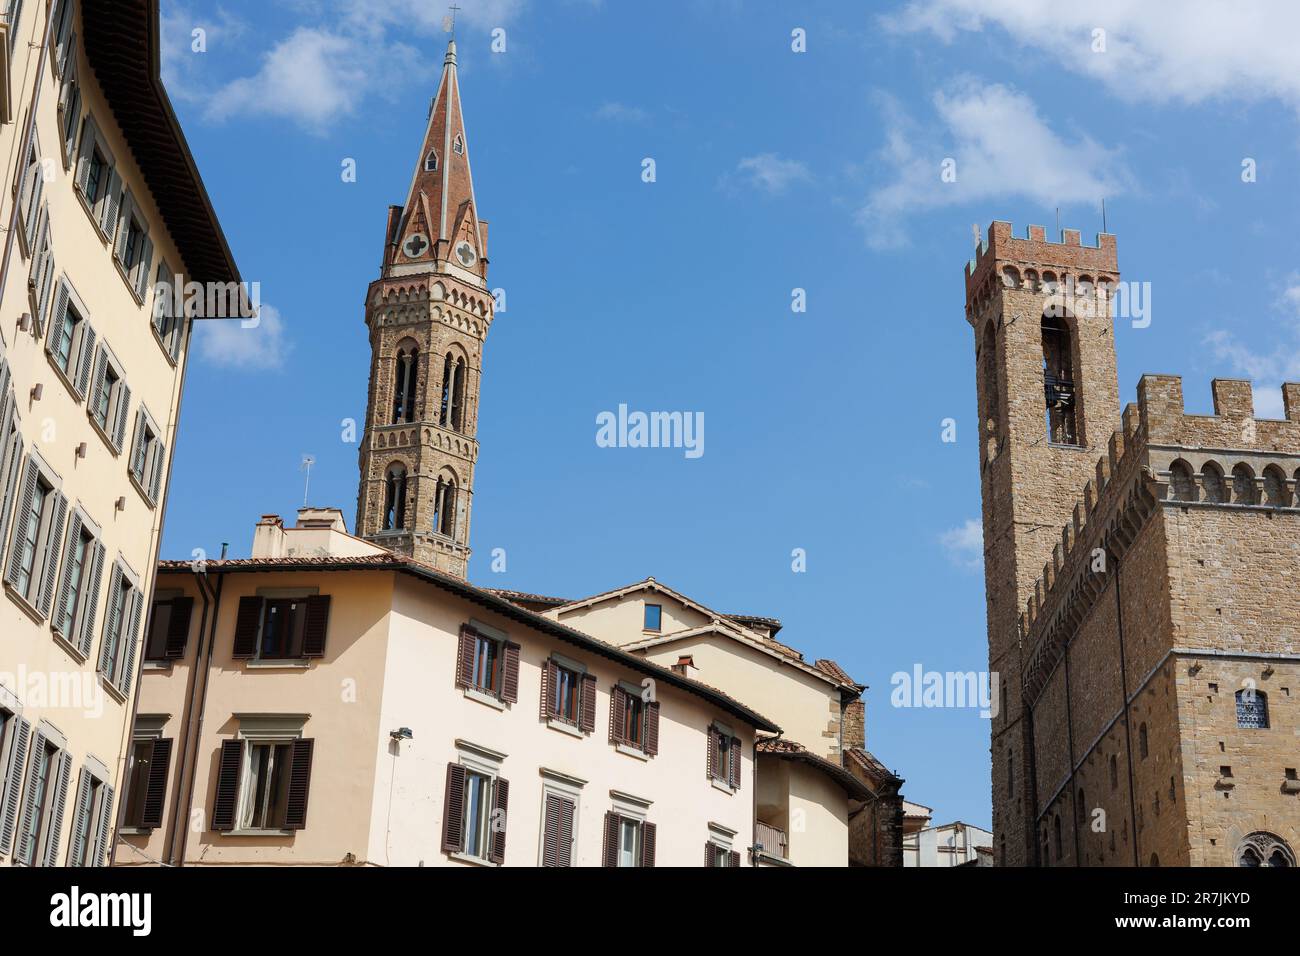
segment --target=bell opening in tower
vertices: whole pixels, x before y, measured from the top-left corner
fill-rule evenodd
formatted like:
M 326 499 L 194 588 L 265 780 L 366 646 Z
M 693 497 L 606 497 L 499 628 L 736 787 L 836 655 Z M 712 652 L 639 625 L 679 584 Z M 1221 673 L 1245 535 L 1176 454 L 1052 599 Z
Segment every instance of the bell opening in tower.
M 1075 446 L 1080 445 L 1077 422 L 1077 395 L 1070 332 L 1064 320 L 1057 316 L 1044 314 L 1042 320 L 1043 376 L 1048 440 L 1054 444 Z

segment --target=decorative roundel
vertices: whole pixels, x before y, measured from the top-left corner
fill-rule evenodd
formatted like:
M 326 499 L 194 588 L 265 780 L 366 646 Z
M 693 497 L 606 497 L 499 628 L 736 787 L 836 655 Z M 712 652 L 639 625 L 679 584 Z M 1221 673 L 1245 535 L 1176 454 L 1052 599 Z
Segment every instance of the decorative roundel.
M 475 264 L 477 257 L 472 245 L 466 240 L 461 240 L 454 248 L 454 252 L 461 265 L 468 268 Z
M 403 246 L 403 252 L 409 258 L 414 259 L 419 257 L 425 253 L 430 248 L 430 244 L 426 236 L 421 233 L 413 233 L 406 241 Z

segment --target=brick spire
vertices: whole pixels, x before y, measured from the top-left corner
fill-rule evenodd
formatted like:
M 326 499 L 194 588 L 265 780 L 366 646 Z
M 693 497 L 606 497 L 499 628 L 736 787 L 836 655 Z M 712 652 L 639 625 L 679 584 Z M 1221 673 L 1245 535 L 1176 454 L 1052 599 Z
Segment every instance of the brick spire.
M 439 86 L 430 111 L 426 132 L 405 203 L 389 236 L 390 242 L 385 261 L 385 275 L 445 272 L 481 287 L 485 286 L 487 262 L 487 223 L 478 220 L 469 159 L 468 140 L 462 115 L 456 64 L 456 47 L 454 39 L 448 45 Z

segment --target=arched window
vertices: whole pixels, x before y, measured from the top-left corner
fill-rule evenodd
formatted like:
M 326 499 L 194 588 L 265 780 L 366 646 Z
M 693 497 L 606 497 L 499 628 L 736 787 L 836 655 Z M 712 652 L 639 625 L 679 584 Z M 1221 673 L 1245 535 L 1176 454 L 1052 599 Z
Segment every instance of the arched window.
M 984 423 L 985 463 L 996 457 L 998 446 L 999 387 L 996 350 L 995 320 L 989 320 L 985 327 L 981 343 L 979 356 L 980 374 L 984 398 Z
M 405 526 L 406 500 L 406 485 L 407 473 L 405 467 L 396 463 L 387 470 L 385 486 L 385 502 L 383 522 L 383 530 L 403 530 Z
M 1146 759 L 1148 755 L 1148 735 L 1146 723 L 1141 723 L 1139 729 L 1139 751 L 1141 759 Z
M 1237 867 L 1267 867 L 1290 868 L 1295 866 L 1295 857 L 1288 844 L 1275 834 L 1264 831 L 1256 831 L 1244 838 L 1237 850 Z
M 1060 817 L 1058 813 L 1053 820 L 1053 842 L 1055 855 L 1058 860 L 1063 856 L 1062 843 L 1062 830 Z
M 1265 502 L 1269 505 L 1276 507 L 1284 507 L 1290 504 L 1290 498 L 1286 476 L 1277 465 L 1270 465 L 1265 468 L 1263 475 L 1264 493 Z
M 1020 275 L 1017 269 L 1013 266 L 1008 265 L 1003 268 L 1003 285 L 1007 288 L 1016 289 L 1020 287 Z
M 425 159 L 424 167 L 426 171 L 433 172 L 438 170 L 438 157 L 436 149 L 431 149 Z
M 457 358 L 454 369 L 454 384 L 451 395 L 451 410 L 450 414 L 451 426 L 455 431 L 463 431 L 466 366 L 464 358 Z
M 1244 729 L 1267 729 L 1269 725 L 1267 694 L 1252 687 L 1248 687 L 1235 692 L 1237 727 Z
M 1180 501 L 1197 501 L 1197 490 L 1194 475 L 1190 465 L 1182 460 L 1176 460 L 1170 467 L 1170 492 L 1173 499 Z
M 1201 475 L 1205 501 L 1213 503 L 1221 503 L 1226 501 L 1223 472 L 1215 462 L 1207 462 L 1203 467 Z
M 1116 790 L 1118 786 L 1118 777 L 1117 758 L 1113 753 L 1109 759 L 1109 771 L 1110 783 L 1112 790 Z
M 465 149 L 464 145 L 463 134 L 458 133 L 453 142 L 453 152 L 459 155 L 463 155 Z
M 1249 466 L 1244 463 L 1238 463 L 1232 470 L 1232 499 L 1234 503 L 1243 504 L 1258 504 L 1256 484 L 1253 473 Z
M 448 426 L 450 420 L 451 400 L 452 390 L 454 385 L 453 378 L 455 363 L 454 355 L 448 351 L 444 360 L 439 420 L 439 424 L 444 427 Z
M 415 421 L 416 401 L 416 387 L 418 379 L 418 348 L 412 346 L 399 348 L 395 361 L 392 424 Z
M 455 512 L 456 508 L 456 486 L 455 479 L 449 476 L 439 476 L 435 490 L 434 507 L 431 525 L 433 531 L 454 539 L 456 528 Z
M 1077 395 L 1074 378 L 1074 365 L 1070 331 L 1063 318 L 1044 313 L 1041 324 L 1044 386 L 1047 415 L 1048 440 L 1054 444 L 1076 445 L 1080 443 L 1077 416 Z

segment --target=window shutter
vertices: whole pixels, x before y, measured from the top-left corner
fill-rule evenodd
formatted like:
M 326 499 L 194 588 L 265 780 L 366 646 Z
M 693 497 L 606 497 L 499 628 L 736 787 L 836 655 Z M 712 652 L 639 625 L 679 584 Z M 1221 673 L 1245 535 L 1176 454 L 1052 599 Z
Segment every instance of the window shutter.
M 709 726 L 707 737 L 707 774 L 710 779 L 718 779 L 717 759 L 718 751 L 717 739 L 719 735 L 715 727 Z
M 173 742 L 171 738 L 159 738 L 154 740 L 143 802 L 140 826 L 147 828 L 153 828 L 162 826 L 170 758 Z
M 35 816 L 39 811 L 38 776 L 34 772 L 27 774 L 17 845 L 15 849 L 15 861 L 29 863 L 35 848 L 30 846 L 30 836 L 35 820 Z M 33 735 L 31 746 L 33 766 L 46 745 L 46 737 L 38 728 Z
M 181 597 L 172 599 L 172 607 L 168 627 L 164 656 L 169 659 L 175 659 L 184 657 L 192 617 L 193 598 L 187 597 Z
M 658 700 L 645 704 L 645 753 L 650 756 L 657 755 L 659 747 L 659 731 L 660 705 Z
M 155 453 L 150 480 L 149 492 L 152 500 L 155 504 L 160 503 L 161 486 L 164 474 L 164 458 L 165 452 L 161 440 L 155 442 Z
M 79 773 L 79 782 L 74 807 L 74 818 L 67 864 L 72 867 L 86 866 L 86 862 L 82 857 L 82 843 L 88 827 L 91 808 L 88 804 L 91 794 L 92 777 L 84 766 Z
M 74 116 L 79 116 L 82 98 L 79 84 L 74 81 L 68 85 L 70 93 L 67 97 L 65 105 L 65 111 Z M 72 133 L 66 139 L 63 149 L 65 166 L 72 162 L 74 148 L 76 144 L 76 127 L 75 122 L 72 127 Z
M 543 684 L 543 695 L 541 703 L 543 717 L 548 718 L 552 716 L 556 716 L 556 712 L 553 689 L 558 686 L 558 665 L 554 660 L 548 659 L 545 665 L 545 678 Z
M 95 620 L 98 604 L 102 569 L 105 553 L 103 545 L 96 541 L 92 543 L 93 554 L 88 554 L 86 569 L 88 576 L 84 578 L 85 596 L 82 613 L 80 641 L 80 651 L 85 656 L 89 656 L 93 642 Z
M 489 861 L 498 864 L 503 864 L 505 859 L 508 812 L 509 784 L 507 780 L 497 777 L 493 788 L 494 806 L 490 827 Z
M 83 125 L 80 148 L 78 156 L 75 177 L 76 185 L 84 194 L 88 188 L 90 161 L 97 138 L 96 126 L 93 117 L 87 116 Z
M 137 647 L 143 616 L 143 593 L 137 588 L 132 588 L 129 594 L 130 606 L 130 615 L 124 635 L 125 645 L 124 662 L 119 679 L 119 688 L 124 695 L 129 697 L 134 671 Z
M 623 742 L 623 729 L 625 721 L 626 707 L 626 700 L 625 691 L 616 684 L 611 688 L 610 697 L 610 715 L 609 742 L 616 745 Z
M 620 824 L 621 820 L 620 815 L 608 810 L 605 815 L 604 828 L 604 840 L 602 858 L 602 866 L 607 867 L 617 867 L 618 861 Z
M 0 554 L 3 554 L 8 541 L 9 522 L 15 500 L 19 496 L 21 467 L 23 444 L 21 434 L 9 435 L 10 421 L 17 428 L 16 418 L 7 413 L 0 421 L 0 440 L 4 441 L 4 445 L 0 449 L 0 459 L 8 452 L 9 456 L 5 461 L 3 472 L 0 476 L 0 484 L 3 488 L 3 499 L 0 503 Z M 6 406 L 12 405 L 12 390 L 9 390 L 8 398 L 4 399 Z M 4 579 L 9 580 L 8 574 L 4 574 Z
M 235 816 L 239 793 L 243 744 L 242 740 L 224 740 L 222 744 L 212 813 L 211 828 L 217 831 L 228 831 L 235 829 Z
M 115 662 L 113 658 L 115 650 L 108 638 L 118 627 L 118 616 L 125 610 L 117 607 L 117 597 L 119 593 L 122 574 L 120 566 L 114 562 L 110 576 L 109 601 L 105 618 L 104 639 L 102 643 L 98 670 L 107 676 L 112 676 Z
M 109 174 L 107 192 L 104 197 L 103 214 L 100 225 L 109 242 L 115 245 L 115 255 L 121 256 L 116 251 L 115 237 L 117 232 L 119 218 L 121 197 L 121 179 L 115 167 Z
M 596 706 L 596 677 L 591 674 L 584 674 L 581 679 L 580 694 L 580 729 L 585 733 L 594 733 Z
M 57 867 L 64 811 L 70 783 L 70 774 L 72 759 L 70 753 L 60 752 L 58 756 L 58 769 L 55 789 L 53 795 L 54 799 L 46 842 L 46 849 L 42 865 L 48 867 Z
M 325 653 L 330 605 L 330 595 L 314 595 L 307 598 L 303 645 L 303 656 L 309 658 L 322 658 Z
M 49 333 L 46 338 L 45 347 L 48 354 L 55 355 L 60 352 L 64 326 L 64 320 L 69 302 L 68 288 L 65 281 L 60 279 L 56 293 L 54 308 L 50 316 Z M 38 331 L 45 328 L 38 317 Z
M 458 764 L 448 764 L 443 811 L 444 815 L 443 826 L 443 850 L 452 853 L 462 852 L 464 835 L 463 830 L 463 817 L 465 782 L 465 768 Z
M 574 801 L 563 797 L 559 799 L 560 806 L 558 851 L 556 866 L 571 867 L 573 862 L 574 828 L 577 807 Z
M 256 643 L 262 615 L 263 598 L 255 596 L 245 596 L 240 598 L 236 622 L 232 657 L 239 659 L 246 659 L 254 656 L 256 649 Z
M 713 842 L 711 841 L 706 841 L 705 846 L 705 866 L 711 868 L 715 866 L 716 855 Z
M 560 866 L 559 860 L 560 798 L 548 792 L 545 797 L 545 801 L 543 825 L 543 844 L 542 867 L 555 867 Z
M 286 829 L 305 829 L 314 747 L 314 738 L 300 738 L 293 742 L 288 792 L 286 801 L 285 822 Z
M 504 648 L 504 668 L 502 692 L 502 699 L 508 703 L 515 703 L 518 699 L 519 667 L 520 663 L 520 645 L 515 643 L 507 642 Z
M 107 430 L 108 421 L 99 417 L 100 400 L 107 370 L 107 353 L 101 348 L 96 355 L 91 383 L 92 387 L 88 402 L 88 406 L 90 413 L 96 422 L 100 425 L 101 429 Z
M 67 499 L 60 492 L 55 492 L 50 515 L 50 521 L 46 531 L 45 553 L 40 585 L 37 595 L 36 605 L 43 618 L 48 618 L 50 613 L 56 588 L 59 554 L 62 548 L 64 527 L 67 509 Z
M 112 436 L 114 449 L 119 453 L 124 449 L 125 435 L 131 390 L 123 381 L 118 388 L 118 397 L 116 405 L 114 429 Z
M 739 868 L 740 864 L 740 852 L 732 850 L 728 852 L 728 865 L 732 868 Z
M 36 462 L 29 458 L 25 470 L 18 500 L 18 517 L 14 523 L 13 533 L 14 539 L 11 545 L 10 558 L 5 581 L 14 587 L 20 574 L 22 556 L 18 538 L 21 533 L 21 517 L 30 511 L 34 494 L 38 470 Z
M 114 789 L 110 786 L 104 784 L 99 824 L 91 860 L 87 865 L 99 867 L 106 865 L 106 857 L 110 846 L 114 828 L 113 806 L 114 796 Z
M 143 238 L 142 248 L 134 283 L 137 294 L 142 298 L 146 295 L 153 255 L 153 242 L 147 234 Z
M 143 408 L 137 410 L 133 440 L 129 457 L 128 466 L 130 473 L 135 477 L 137 482 L 143 484 L 143 465 L 141 452 L 143 443 L 145 422 Z
M 547 719 L 551 713 L 550 701 L 552 682 L 552 663 L 549 658 L 542 663 L 540 678 L 539 713 L 543 720 Z
M 656 836 L 656 824 L 648 822 L 642 822 L 642 850 L 641 867 L 655 867 Z
M 733 789 L 738 790 L 741 785 L 741 741 L 733 736 L 730 740 L 730 778 L 728 782 Z
M 6 854 L 12 849 L 17 822 L 22 787 L 23 773 L 25 767 L 30 733 L 30 722 L 20 716 L 13 718 L 16 726 L 5 773 L 3 799 L 0 803 L 0 854 Z
M 467 688 L 472 684 L 473 666 L 475 647 L 477 633 L 473 627 L 468 624 L 462 624 L 459 633 L 456 678 L 456 687 Z
M 92 364 L 95 354 L 95 346 L 97 339 L 97 334 L 88 323 L 83 322 L 82 336 L 79 355 L 79 366 L 74 380 L 79 399 L 84 398 L 88 393 L 91 378 Z
M 76 641 L 76 635 L 64 632 L 63 624 L 71 588 L 71 577 L 77 549 L 81 539 L 82 522 L 79 513 L 74 511 L 70 522 L 62 565 L 62 574 L 55 603 L 52 624 L 52 629 L 70 643 Z M 83 559 L 82 577 L 80 587 L 84 592 L 84 584 L 86 580 L 87 562 Z M 88 546 L 85 558 L 91 558 L 90 550 Z

